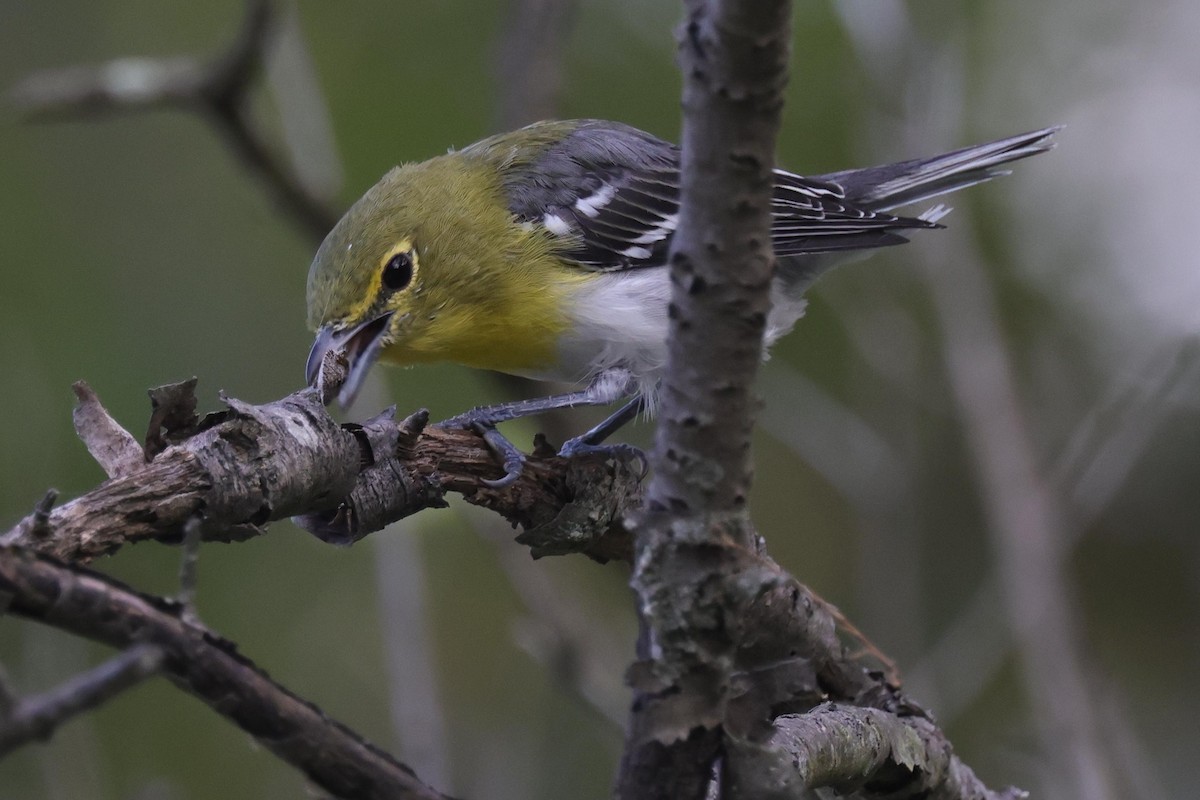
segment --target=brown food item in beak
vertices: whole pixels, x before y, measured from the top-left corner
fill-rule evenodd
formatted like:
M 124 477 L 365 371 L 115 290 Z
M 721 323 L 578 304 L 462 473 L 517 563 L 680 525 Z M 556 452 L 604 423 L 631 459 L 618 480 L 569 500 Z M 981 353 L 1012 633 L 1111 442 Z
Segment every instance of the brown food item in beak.
M 306 380 L 310 386 L 315 386 L 320 374 L 320 368 L 326 352 L 336 349 L 344 350 L 349 365 L 346 379 L 338 393 L 338 402 L 344 409 L 352 403 L 371 367 L 377 359 L 384 345 L 383 337 L 392 316 L 392 311 L 347 330 L 337 330 L 328 325 L 321 328 L 310 351 L 306 365 Z

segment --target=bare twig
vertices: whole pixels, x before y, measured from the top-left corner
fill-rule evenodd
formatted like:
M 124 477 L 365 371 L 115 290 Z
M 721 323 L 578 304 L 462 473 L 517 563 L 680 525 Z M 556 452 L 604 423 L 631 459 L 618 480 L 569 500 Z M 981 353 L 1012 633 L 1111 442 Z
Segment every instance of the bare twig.
M 440 800 L 443 796 L 421 783 L 410 770 L 310 704 L 275 683 L 236 650 L 233 644 L 180 619 L 177 604 L 135 593 L 113 580 L 18 548 L 0 547 L 0 591 L 13 595 L 11 612 L 123 649 L 148 642 L 162 652 L 162 672 L 180 688 L 202 700 L 284 760 L 303 771 L 312 782 L 338 797 Z
M 692 0 L 678 38 L 685 77 L 679 224 L 671 246 L 672 297 L 667 370 L 663 380 L 661 413 L 653 459 L 655 474 L 647 499 L 650 508 L 706 512 L 744 509 L 750 482 L 749 436 L 754 422 L 752 385 L 760 362 L 773 266 L 769 208 L 773 185 L 774 146 L 780 120 L 790 44 L 790 3 L 785 0 L 749 5 L 732 2 Z
M 107 662 L 74 677 L 46 693 L 20 699 L 11 708 L 7 715 L 0 709 L 0 757 L 25 743 L 49 738 L 60 725 L 80 714 L 96 707 L 158 672 L 163 662 L 163 653 L 157 646 L 149 644 L 135 644 Z
M 89 385 L 83 381 L 78 381 L 72 387 L 78 401 L 73 413 L 73 420 L 76 433 L 108 477 L 112 478 L 127 474 L 145 466 L 144 452 L 134 437 L 111 417 Z
M 202 530 L 203 527 L 199 516 L 194 516 L 184 523 L 180 572 L 180 588 L 177 598 L 181 608 L 180 615 L 183 620 L 191 624 L 199 624 L 199 617 L 196 606 L 196 597 L 198 585 L 198 564 Z
M 95 67 L 76 67 L 37 73 L 26 78 L 13 88 L 9 97 L 34 120 L 72 119 L 104 113 L 141 111 L 156 108 L 177 108 L 199 112 L 211 121 L 240 159 L 262 181 L 285 212 L 318 242 L 337 221 L 337 215 L 272 149 L 250 113 L 250 92 L 262 66 L 274 22 L 271 0 L 249 0 L 244 24 L 227 52 L 209 61 L 185 57 L 165 59 L 123 58 Z
M 50 537 L 40 541 L 29 534 L 29 518 L 0 537 L 0 544 L 29 546 L 61 558 L 82 561 L 144 539 L 178 541 L 203 508 L 202 539 L 228 540 L 231 530 L 303 512 L 300 522 L 328 538 L 349 543 L 394 520 L 440 504 L 442 491 L 455 491 L 525 528 L 518 537 L 538 555 L 580 552 L 599 558 L 632 559 L 628 535 L 618 521 L 641 501 L 635 468 L 596 457 L 563 459 L 534 452 L 517 484 L 499 492 L 481 484 L 498 470 L 491 453 L 475 433 L 424 425 L 421 414 L 396 423 L 388 413 L 361 425 L 339 426 L 326 414 L 319 389 L 307 389 L 272 403 L 254 406 L 227 398 L 229 410 L 206 417 L 189 429 L 166 428 L 164 435 L 172 444 L 139 471 L 110 480 L 50 513 Z M 790 655 L 813 661 L 822 688 L 811 690 L 837 699 L 886 706 L 905 702 L 889 697 L 886 686 L 843 655 L 835 631 L 835 615 L 826 604 L 797 583 L 764 554 L 752 551 L 742 554 L 771 579 L 769 587 L 746 610 L 740 663 L 748 666 Z M 157 393 L 189 408 L 195 405 L 178 386 Z M 372 506 L 373 498 L 383 498 L 383 506 Z
M 31 516 L 30 532 L 32 538 L 40 540 L 48 537 L 51 531 L 49 521 L 51 511 L 58 496 L 58 491 L 52 488 L 48 490 L 41 500 L 37 503 Z

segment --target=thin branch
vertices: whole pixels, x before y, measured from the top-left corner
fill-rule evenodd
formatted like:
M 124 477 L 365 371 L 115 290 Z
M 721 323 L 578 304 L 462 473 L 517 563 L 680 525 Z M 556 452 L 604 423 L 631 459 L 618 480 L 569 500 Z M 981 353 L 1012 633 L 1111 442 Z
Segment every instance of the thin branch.
M 182 546 L 182 555 L 180 567 L 180 589 L 177 597 L 181 610 L 180 617 L 190 624 L 198 624 L 200 620 L 196 606 L 196 598 L 198 586 L 199 552 L 203 526 L 199 516 L 190 519 L 184 524 Z
M 58 497 L 58 491 L 52 488 L 48 490 L 41 500 L 37 503 L 31 516 L 29 528 L 31 533 L 31 537 L 35 539 L 46 539 L 50 534 L 50 513 Z
M 267 677 L 231 643 L 180 618 L 178 605 L 155 597 L 137 594 L 114 580 L 19 548 L 0 547 L 0 592 L 12 595 L 11 612 L 115 647 L 128 648 L 147 643 L 162 651 L 162 672 L 180 688 L 202 700 L 284 760 L 301 770 L 311 781 L 337 797 L 373 798 L 397 800 L 441 800 L 443 796 L 420 782 L 408 768 Z
M 158 401 L 152 435 L 167 447 L 140 470 L 113 479 L 50 514 L 45 537 L 31 536 L 29 520 L 0 538 L 0 545 L 23 542 L 83 559 L 143 538 L 177 539 L 201 507 L 206 515 L 202 537 L 228 537 L 229 530 L 304 511 L 301 521 L 327 538 L 351 542 L 395 517 L 440 504 L 442 491 L 453 489 L 527 527 L 520 538 L 542 553 L 586 552 L 594 556 L 631 558 L 628 536 L 617 521 L 640 501 L 636 468 L 595 458 L 565 460 L 534 452 L 519 483 L 500 493 L 479 483 L 498 469 L 476 434 L 424 426 L 421 414 L 397 423 L 389 412 L 362 425 L 337 426 L 324 411 L 322 390 L 310 389 L 258 407 L 228 399 L 229 410 L 198 421 L 191 382 L 153 391 Z M 846 655 L 837 633 L 837 612 L 793 579 L 758 548 L 737 553 L 737 579 L 756 590 L 739 608 L 737 645 L 727 656 L 727 695 L 706 709 L 707 694 L 682 705 L 670 700 L 652 709 L 652 725 L 709 718 L 740 739 L 769 733 L 771 715 L 806 710 L 828 698 L 909 716 L 924 714 L 882 678 Z M 215 639 L 186 618 L 180 604 L 137 596 L 114 582 L 11 547 L 0 550 L 0 593 L 13 611 L 122 648 L 140 640 L 154 642 L 167 652 L 167 669 L 184 688 L 207 698 L 240 723 L 257 730 L 261 692 L 279 692 L 217 640 L 217 649 L 231 657 L 227 664 L 206 649 Z M 644 767 L 658 758 L 692 768 L 697 785 L 707 783 L 707 761 L 674 762 L 670 745 L 652 741 L 638 744 Z M 630 672 L 633 685 L 645 695 L 664 692 L 663 674 L 644 661 Z M 651 784 L 673 791 L 653 774 L 640 773 Z M 702 731 L 685 740 L 696 745 L 712 734 Z M 304 761 L 312 752 L 303 750 L 283 757 Z M 208 692 L 219 677 L 220 698 Z M 298 731 L 310 723 L 291 717 Z M 83 402 L 100 403 L 86 391 Z
M 629 536 L 618 520 L 640 497 L 637 468 L 599 455 L 567 459 L 544 453 L 532 453 L 520 481 L 499 492 L 482 484 L 499 470 L 490 451 L 475 432 L 426 425 L 423 412 L 397 422 L 390 411 L 364 424 L 339 425 L 327 414 L 320 391 L 308 388 L 266 405 L 252 405 L 226 397 L 227 410 L 197 420 L 185 415 L 149 438 L 160 438 L 165 449 L 138 470 L 112 478 L 78 498 L 54 509 L 41 525 L 35 512 L 0 537 L 0 545 L 22 545 L 71 561 L 85 561 L 147 539 L 178 543 L 189 520 L 203 516 L 202 540 L 231 541 L 259 535 L 268 522 L 295 516 L 297 523 L 329 542 L 350 543 L 420 510 L 444 506 L 445 491 L 461 493 L 469 502 L 491 509 L 524 529 L 518 538 L 540 555 L 581 551 L 600 560 L 629 559 Z M 82 403 L 95 406 L 84 415 L 108 431 L 116 426 L 90 391 L 82 391 Z M 190 383 L 170 388 L 176 402 L 195 408 Z
M 58 727 L 78 715 L 100 705 L 158 672 L 163 662 L 163 653 L 156 645 L 137 643 L 113 658 L 88 671 L 72 677 L 61 685 L 45 693 L 21 699 L 15 703 L 7 715 L 0 708 L 0 757 L 29 742 L 48 739 Z
M 83 381 L 78 381 L 72 387 L 78 401 L 72 415 L 75 431 L 91 455 L 110 478 L 131 473 L 145 466 L 146 460 L 144 452 L 134 437 L 111 417 L 89 385 Z
M 618 785 L 619 798 L 703 798 L 707 795 L 733 691 L 732 676 L 746 611 L 758 598 L 770 594 L 779 577 L 756 557 L 756 539 L 746 509 L 751 473 L 750 442 L 756 400 L 751 387 L 760 362 L 773 266 L 770 238 L 775 138 L 779 129 L 790 45 L 790 1 L 742 3 L 731 0 L 688 0 L 678 39 L 684 82 L 680 211 L 670 256 L 672 287 L 667 365 L 662 384 L 662 405 L 651 462 L 655 470 L 635 537 L 634 587 L 646 633 L 639 645 L 640 662 L 631 673 L 636 694 Z M 745 713 L 752 719 L 766 715 L 766 708 Z M 740 698 L 749 705 L 755 691 Z
M 662 390 L 662 405 L 653 460 L 655 472 L 648 499 L 648 508 L 698 512 L 743 510 L 750 482 L 749 442 L 756 401 L 751 387 L 760 364 L 773 266 L 769 210 L 773 188 L 774 145 L 780 122 L 790 46 L 790 2 L 786 0 L 748 4 L 725 0 L 688 0 L 688 16 L 678 36 L 685 78 L 679 223 L 670 252 L 672 286 L 668 359 Z
M 939 800 L 1015 800 L 1028 794 L 1013 787 L 999 792 L 990 791 L 957 757 L 941 732 L 928 719 L 904 718 L 872 709 L 834 706 L 830 703 L 804 715 L 778 718 L 775 730 L 765 742 L 732 741 L 728 746 L 725 774 L 732 798 L 751 800 L 806 800 L 811 790 L 828 787 L 843 795 L 857 792 L 869 796 Z
M 65 68 L 41 72 L 26 77 L 11 90 L 10 99 L 34 121 L 72 119 L 107 113 L 128 113 L 160 108 L 177 108 L 200 113 L 210 120 L 239 158 L 266 187 L 285 213 L 300 225 L 307 235 L 319 242 L 339 217 L 324 199 L 310 189 L 268 142 L 269 138 L 255 122 L 250 111 L 251 90 L 262 69 L 274 24 L 274 4 L 268 0 L 249 0 L 243 26 L 225 53 L 209 60 L 186 57 L 161 59 L 123 58 L 97 66 Z

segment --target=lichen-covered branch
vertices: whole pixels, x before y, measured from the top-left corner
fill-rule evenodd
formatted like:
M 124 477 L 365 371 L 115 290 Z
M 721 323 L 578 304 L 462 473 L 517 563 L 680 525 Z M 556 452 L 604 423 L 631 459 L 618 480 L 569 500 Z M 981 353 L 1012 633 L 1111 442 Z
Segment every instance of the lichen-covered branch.
M 442 800 L 443 796 L 420 782 L 408 768 L 272 680 L 238 652 L 233 644 L 180 617 L 178 604 L 136 593 L 112 579 L 21 548 L 0 547 L 0 594 L 12 598 L 8 611 L 121 649 L 149 643 L 161 652 L 161 668 L 166 677 L 253 736 L 260 744 L 300 770 L 317 785 L 336 797 L 387 800 Z
M 898 716 L 877 710 L 827 704 L 805 714 L 778 718 L 769 739 L 760 741 L 732 738 L 726 746 L 725 776 L 728 797 L 738 800 L 806 800 L 816 788 L 829 788 L 845 796 L 886 797 L 893 800 L 1016 800 L 1028 794 L 1013 787 L 999 792 L 990 791 L 957 757 L 941 732 L 928 719 Z
M 632 465 L 594 455 L 565 461 L 546 448 L 534 451 L 519 482 L 501 491 L 481 483 L 499 472 L 491 453 L 476 433 L 428 425 L 423 411 L 399 421 L 389 411 L 363 424 L 340 425 L 327 414 L 320 391 L 310 388 L 260 406 L 226 398 L 227 410 L 198 419 L 195 414 L 194 381 L 153 391 L 159 401 L 143 448 L 110 417 L 85 383 L 75 387 L 81 403 L 75 414 L 78 433 L 112 477 L 91 491 L 47 513 L 35 511 L 0 538 L 0 545 L 21 545 L 71 561 L 87 561 L 129 544 L 152 539 L 178 543 L 189 520 L 200 518 L 202 539 L 228 541 L 259 535 L 267 523 L 288 517 L 327 541 L 345 545 L 425 508 L 445 506 L 444 493 L 451 490 L 523 527 L 520 537 L 539 555 L 581 551 L 600 560 L 629 558 L 629 539 L 619 520 L 639 495 L 638 470 Z

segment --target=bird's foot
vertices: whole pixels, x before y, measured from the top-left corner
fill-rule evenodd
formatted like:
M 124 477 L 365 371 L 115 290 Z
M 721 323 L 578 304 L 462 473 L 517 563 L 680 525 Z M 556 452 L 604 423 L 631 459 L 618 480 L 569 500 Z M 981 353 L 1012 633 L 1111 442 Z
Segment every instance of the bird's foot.
M 642 480 L 649 471 L 649 460 L 646 454 L 642 449 L 626 443 L 604 444 L 593 444 L 587 441 L 586 435 L 571 439 L 564 443 L 558 452 L 559 457 L 570 458 L 587 454 L 603 454 L 622 462 L 638 462 L 638 481 Z
M 490 488 L 502 489 L 512 485 L 521 477 L 526 460 L 526 455 L 497 429 L 497 423 L 510 419 L 511 415 L 494 413 L 495 407 L 479 407 L 444 421 L 441 426 L 472 430 L 479 434 L 503 468 L 505 474 L 499 479 L 481 479 L 481 483 Z M 638 481 L 645 477 L 649 469 L 649 459 L 643 450 L 627 443 L 601 444 L 595 442 L 595 438 L 610 433 L 607 429 L 598 428 L 569 440 L 558 450 L 558 456 L 565 458 L 594 454 L 601 454 L 624 463 L 638 463 Z
M 487 407 L 472 410 L 451 418 L 442 423 L 443 427 L 449 427 L 473 430 L 483 438 L 486 445 L 500 463 L 506 473 L 499 479 L 480 479 L 481 484 L 493 489 L 502 489 L 510 486 L 518 480 L 524 468 L 525 455 L 496 428 L 497 421 L 487 414 Z

